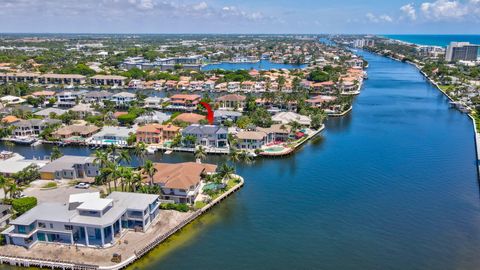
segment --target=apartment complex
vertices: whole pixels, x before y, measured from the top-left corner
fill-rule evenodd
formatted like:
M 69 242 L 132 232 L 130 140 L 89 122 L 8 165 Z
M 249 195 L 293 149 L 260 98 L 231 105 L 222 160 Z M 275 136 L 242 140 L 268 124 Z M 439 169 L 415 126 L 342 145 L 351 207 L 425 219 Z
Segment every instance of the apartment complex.
M 451 42 L 446 51 L 445 60 L 448 62 L 453 62 L 462 60 L 465 61 L 477 61 L 478 59 L 480 45 L 471 44 L 468 42 Z

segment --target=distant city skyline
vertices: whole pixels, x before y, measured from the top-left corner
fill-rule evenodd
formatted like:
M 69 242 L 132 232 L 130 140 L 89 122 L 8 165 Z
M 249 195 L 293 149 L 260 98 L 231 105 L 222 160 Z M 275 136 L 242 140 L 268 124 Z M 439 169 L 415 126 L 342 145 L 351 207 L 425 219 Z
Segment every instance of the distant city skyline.
M 479 34 L 480 18 L 480 0 L 428 0 L 418 1 L 406 0 L 374 1 L 348 0 L 343 1 L 281 0 L 246 0 L 242 1 L 226 0 L 85 0 L 81 1 L 67 0 L 0 0 L 0 32 L 21 33 L 196 33 L 295 33 L 303 34 L 313 33 L 350 33 L 395 34 Z

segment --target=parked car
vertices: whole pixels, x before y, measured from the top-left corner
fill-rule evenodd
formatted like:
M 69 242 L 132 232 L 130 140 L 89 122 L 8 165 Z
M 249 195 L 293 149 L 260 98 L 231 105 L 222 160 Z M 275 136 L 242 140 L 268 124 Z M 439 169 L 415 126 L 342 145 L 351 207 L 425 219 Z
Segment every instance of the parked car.
M 84 189 L 88 189 L 90 186 L 90 184 L 86 183 L 77 183 L 79 184 L 75 185 L 75 188 Z

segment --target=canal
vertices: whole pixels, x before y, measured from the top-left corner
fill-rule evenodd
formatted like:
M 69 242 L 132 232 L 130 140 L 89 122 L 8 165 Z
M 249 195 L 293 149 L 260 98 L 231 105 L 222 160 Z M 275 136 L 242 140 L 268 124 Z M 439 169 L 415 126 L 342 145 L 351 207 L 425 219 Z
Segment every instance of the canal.
M 478 269 L 480 262 L 480 208 L 472 124 L 468 117 L 449 107 L 447 99 L 426 81 L 414 67 L 369 53 L 363 53 L 369 64 L 369 80 L 365 82 L 362 94 L 355 100 L 352 113 L 342 118 L 328 120 L 325 132 L 288 158 L 259 160 L 251 165 L 237 164 L 237 170 L 246 180 L 245 187 L 143 259 L 133 265 L 132 269 L 380 269 Z M 49 146 L 40 146 L 33 152 L 30 147 L 18 147 L 14 149 L 28 157 L 49 154 Z M 163 156 L 157 155 L 151 159 L 171 162 L 193 160 L 192 154 L 175 154 Z M 67 154 L 90 154 L 87 148 L 61 148 Z M 220 162 L 223 157 L 211 157 L 210 162 Z

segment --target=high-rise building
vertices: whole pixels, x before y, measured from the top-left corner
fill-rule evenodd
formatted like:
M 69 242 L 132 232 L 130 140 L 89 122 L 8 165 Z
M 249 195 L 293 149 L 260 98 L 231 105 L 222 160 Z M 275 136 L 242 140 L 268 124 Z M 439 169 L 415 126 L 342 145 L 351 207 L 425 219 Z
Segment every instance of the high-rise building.
M 468 42 L 451 42 L 449 46 L 447 48 L 445 59 L 448 62 L 452 62 L 461 60 L 466 61 L 477 61 L 480 45 L 471 44 Z

